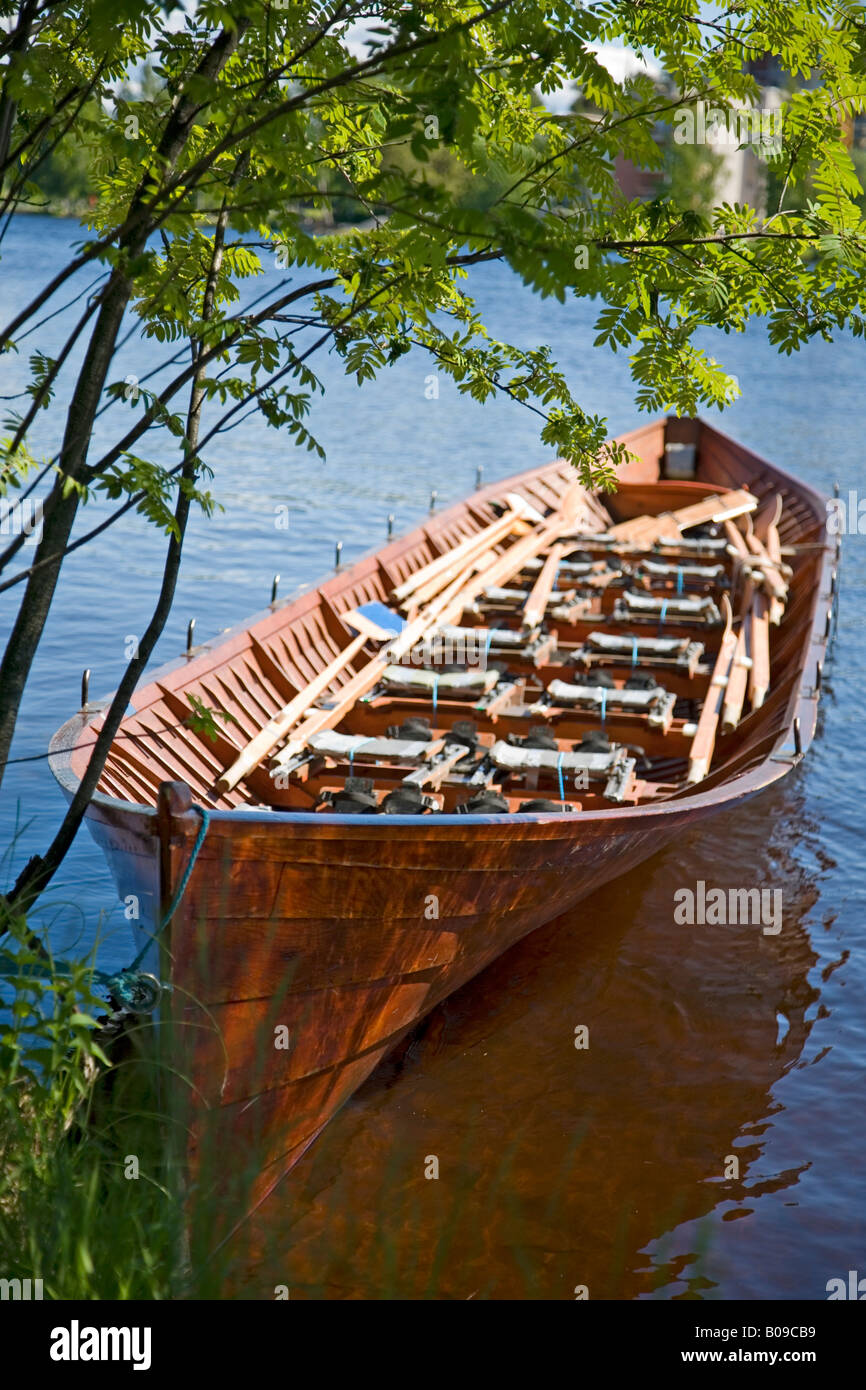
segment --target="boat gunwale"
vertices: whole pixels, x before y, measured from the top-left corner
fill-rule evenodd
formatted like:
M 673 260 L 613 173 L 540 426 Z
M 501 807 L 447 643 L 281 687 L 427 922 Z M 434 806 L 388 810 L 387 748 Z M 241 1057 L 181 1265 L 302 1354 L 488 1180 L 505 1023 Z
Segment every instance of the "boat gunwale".
M 825 576 L 838 562 L 838 552 L 825 531 L 826 545 L 815 548 L 823 560 L 813 588 L 813 609 L 810 625 L 803 624 L 802 661 L 788 699 L 785 720 L 773 745 L 758 764 L 703 791 L 684 787 L 677 795 L 654 802 L 581 811 L 571 815 L 560 812 L 514 812 L 487 816 L 459 814 L 361 816 L 350 814 L 249 807 L 207 808 L 210 821 L 268 825 L 275 828 L 321 826 L 362 829 L 374 822 L 379 832 L 384 827 L 470 828 L 481 825 L 578 827 L 586 822 L 619 822 L 714 808 L 752 795 L 771 785 L 799 765 L 811 743 L 817 718 L 818 692 L 803 694 L 804 680 L 816 648 L 815 667 L 822 662 L 828 643 L 826 632 L 818 634 Z M 201 647 L 192 659 L 184 655 L 160 666 L 146 677 L 139 690 L 148 689 L 179 669 L 192 670 L 198 660 L 211 656 L 279 611 L 324 591 L 334 574 L 312 586 L 304 585 L 282 600 L 254 614 Z M 71 798 L 80 782 L 69 766 L 85 729 L 106 709 L 110 696 L 69 717 L 50 739 L 48 765 L 64 792 Z M 785 484 L 813 508 L 818 524 L 829 499 L 810 485 L 700 418 L 700 427 Z M 565 460 L 558 459 L 493 482 L 457 502 L 436 517 L 440 524 L 460 515 L 470 505 L 501 495 L 502 491 L 550 471 Z M 156 806 L 120 799 L 96 790 L 88 806 L 156 821 Z M 424 536 L 424 521 L 386 546 L 373 547 L 342 572 L 344 583 L 349 584 L 354 573 L 391 548 Z M 780 755 L 780 749 L 790 740 L 799 705 L 815 701 L 812 726 L 801 731 L 801 754 Z M 622 442 L 655 426 L 664 429 L 673 417 L 667 416 L 638 426 L 616 437 Z M 724 771 L 723 764 L 709 775 L 715 776 Z

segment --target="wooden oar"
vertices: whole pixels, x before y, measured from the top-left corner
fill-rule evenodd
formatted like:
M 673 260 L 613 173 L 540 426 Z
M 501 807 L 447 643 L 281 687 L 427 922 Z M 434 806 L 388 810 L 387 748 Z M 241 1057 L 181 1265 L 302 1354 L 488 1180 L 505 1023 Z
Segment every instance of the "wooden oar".
M 561 509 L 529 535 L 517 540 L 501 556 L 487 555 L 484 563 L 475 565 L 479 571 L 468 580 L 463 573 L 415 619 L 409 623 L 384 652 L 372 660 L 341 689 L 338 700 L 331 708 L 314 711 L 293 731 L 291 739 L 280 752 L 276 761 L 282 763 L 300 753 L 313 734 L 337 725 L 359 699 L 376 685 L 387 665 L 400 660 L 436 625 L 455 621 L 484 588 L 501 583 L 520 571 L 528 560 L 552 543 L 572 525 L 584 490 L 576 484 L 563 498 Z
M 383 654 L 373 659 L 354 677 L 341 688 L 337 702 L 329 708 L 313 711 L 293 732 L 291 739 L 272 760 L 272 766 L 278 767 L 300 753 L 312 735 L 336 726 L 353 707 L 357 700 L 369 692 L 377 683 L 388 665 L 397 662 L 437 626 L 451 622 L 461 616 L 467 602 L 465 594 L 471 591 L 473 596 L 488 583 L 485 572 L 497 558 L 491 551 L 478 566 L 480 573 L 468 582 L 462 574 L 418 617 L 411 622 Z
M 231 790 L 269 755 L 310 707 L 347 668 L 368 641 L 389 642 L 392 656 L 400 643 L 400 654 L 408 648 L 393 633 L 370 621 L 365 615 L 355 610 L 341 615 L 344 623 L 360 633 L 324 669 L 247 744 L 236 760 L 217 780 L 214 790 L 221 795 Z M 469 569 L 484 573 L 497 557 L 492 551 L 485 556 L 480 556 L 471 561 Z M 347 682 L 340 692 L 355 691 L 357 681 L 374 663 L 370 663 Z M 326 722 L 314 726 L 311 722 L 307 736 L 329 726 Z M 428 625 L 436 620 L 437 608 L 432 606 L 430 612 L 425 615 Z M 422 636 L 427 627 L 416 623 L 409 626 Z M 420 638 L 415 634 L 408 644 L 413 645 Z M 383 670 L 388 660 L 384 659 L 378 663 Z M 350 704 L 358 696 L 353 693 Z
M 548 601 L 555 584 L 559 567 L 566 548 L 562 543 L 557 543 L 551 549 L 534 584 L 523 610 L 523 626 L 532 630 L 539 626 L 545 615 Z
M 750 554 L 745 538 L 741 530 L 730 520 L 725 520 L 724 525 L 725 534 L 727 538 L 730 552 L 734 552 L 736 558 L 748 561 Z
M 471 598 L 466 602 L 471 602 L 483 588 L 501 586 L 526 566 L 527 562 L 534 558 L 568 532 L 574 524 L 576 513 L 583 501 L 583 488 L 576 483 L 564 497 L 559 511 L 546 518 L 544 525 L 535 529 L 531 534 L 517 541 L 498 557 L 495 565 L 489 570 L 482 583 L 476 585 Z
M 737 637 L 732 628 L 732 610 L 727 594 L 722 596 L 722 605 L 725 616 L 725 626 L 709 687 L 691 746 L 687 779 L 689 784 L 699 782 L 707 775 L 713 755 L 720 716 L 723 706 L 725 689 L 727 685 L 737 643 Z
M 517 523 L 527 521 L 538 523 L 543 521 L 541 514 L 524 499 L 513 493 L 508 493 L 505 499 L 509 504 L 509 511 L 462 542 L 445 554 L 437 557 L 411 574 L 403 583 L 393 590 L 392 597 L 395 602 L 402 605 L 411 596 L 415 595 L 415 602 L 421 603 L 426 600 L 418 591 L 429 586 L 432 581 L 447 573 L 446 583 L 458 573 L 463 562 L 467 561 L 473 554 L 487 549 L 505 538 Z M 426 597 L 437 591 L 435 586 Z
M 524 515 L 512 516 L 509 531 L 528 542 L 527 558 L 533 558 L 539 551 L 533 538 L 538 538 L 540 528 L 553 525 L 557 536 L 573 528 L 581 511 L 585 522 L 596 530 L 603 529 L 599 517 L 587 509 L 588 495 L 582 485 L 574 483 L 565 492 L 556 511 L 544 518 L 515 494 L 506 494 L 516 513 L 523 509 Z M 461 564 L 452 562 L 456 551 L 430 564 L 440 566 L 436 575 L 412 594 L 410 602 L 413 607 L 427 601 L 440 591 L 448 583 L 465 571 Z M 498 557 L 505 563 L 499 572 L 510 576 L 517 572 L 508 559 L 512 552 L 510 547 Z M 506 537 L 489 535 L 490 527 L 478 535 L 485 536 L 487 545 L 498 543 Z M 503 582 L 491 574 L 487 582 L 490 586 Z M 537 518 L 537 525 L 532 529 L 527 524 L 531 517 Z M 601 510 L 599 504 L 595 504 L 596 512 Z M 395 598 L 399 591 L 394 590 Z
M 781 518 L 783 507 L 783 500 L 781 495 L 777 494 L 775 498 L 774 512 L 767 524 L 765 545 L 769 556 L 778 571 L 786 581 L 791 577 L 791 571 L 789 567 L 783 564 L 780 533 L 778 527 Z M 784 603 L 774 596 L 770 603 L 769 620 L 772 625 L 778 625 L 781 621 L 784 609 Z
M 464 576 L 468 577 L 488 556 L 496 559 L 497 553 L 492 547 L 506 537 L 500 536 L 475 549 L 468 557 L 464 557 L 461 561 L 442 570 L 413 594 L 402 606 L 410 617 L 416 617 L 425 604 L 434 600 L 457 579 Z M 511 524 L 510 533 L 519 534 L 519 528 L 527 524 L 519 521 Z
M 726 520 L 723 524 L 726 537 L 728 542 L 727 551 L 733 560 L 732 594 L 738 591 L 744 571 L 748 574 L 748 566 L 751 555 L 742 531 L 732 520 Z M 750 601 L 754 586 L 747 580 L 744 586 L 744 594 L 748 593 Z
M 770 681 L 769 624 L 768 618 L 769 602 L 764 592 L 757 588 L 752 605 L 751 631 L 752 639 L 752 665 L 749 675 L 749 696 L 752 709 L 760 709 L 769 688 Z
M 729 732 L 737 726 L 741 717 L 747 690 L 749 671 L 751 667 L 751 625 L 752 607 L 755 585 L 750 579 L 745 586 L 741 611 L 741 624 L 731 670 L 726 688 L 722 716 L 722 732 Z
M 718 524 L 753 511 L 758 505 L 757 498 L 745 490 L 739 489 L 720 495 L 712 495 L 681 509 L 656 516 L 649 515 L 631 519 L 613 526 L 608 533 L 613 538 L 636 542 L 645 547 L 654 544 L 656 540 L 675 539 L 677 535 L 696 526 L 710 522 Z
M 752 531 L 746 535 L 746 542 L 753 558 L 752 562 L 753 568 L 758 568 L 762 574 L 765 585 L 773 599 L 777 600 L 780 606 L 780 618 L 787 596 L 787 585 L 781 573 L 781 555 L 778 563 L 773 561 L 766 548 Z M 753 563 L 757 560 L 757 566 Z
M 288 704 L 274 716 L 244 748 L 234 763 L 222 773 L 215 785 L 215 790 L 220 796 L 231 790 L 270 753 L 315 700 L 342 674 L 369 641 L 391 641 L 393 633 L 379 627 L 363 615 L 355 612 L 350 612 L 341 616 L 344 623 L 358 632 L 357 636 Z

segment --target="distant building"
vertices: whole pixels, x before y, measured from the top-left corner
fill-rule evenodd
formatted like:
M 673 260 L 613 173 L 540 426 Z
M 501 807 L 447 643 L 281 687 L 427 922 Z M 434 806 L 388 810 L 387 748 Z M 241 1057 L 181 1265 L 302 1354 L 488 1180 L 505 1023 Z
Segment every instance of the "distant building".
M 762 216 L 766 211 L 767 172 L 765 159 L 769 142 L 781 137 L 781 106 L 783 94 L 779 88 L 765 88 L 761 94 L 761 105 L 754 107 L 743 106 L 728 113 L 707 103 L 699 103 L 689 118 L 688 128 L 674 129 L 662 123 L 658 125 L 655 134 L 659 145 L 684 144 L 703 146 L 714 154 L 718 163 L 713 198 L 715 205 L 730 204 L 750 205 Z M 628 199 L 651 199 L 663 193 L 667 182 L 667 172 L 663 169 L 648 169 L 618 155 L 615 161 L 615 173 L 619 187 Z
M 664 169 L 645 169 L 619 154 L 615 158 L 615 175 L 619 188 L 627 199 L 642 199 L 651 200 L 663 193 L 666 177 Z
M 781 137 L 781 107 L 784 93 L 777 87 L 765 87 L 761 93 L 761 106 L 756 108 L 742 108 L 732 118 L 732 131 L 721 130 L 717 135 L 707 132 L 707 145 L 721 160 L 715 186 L 715 200 L 717 204 L 745 204 L 755 208 L 762 217 L 766 212 L 767 169 L 766 161 L 767 146 L 773 138 Z M 737 135 L 736 128 L 738 120 L 743 128 Z
M 714 154 L 718 165 L 713 196 L 713 203 L 749 205 L 765 215 L 767 178 L 765 141 L 781 135 L 781 106 L 791 79 L 784 73 L 775 54 L 767 54 L 748 63 L 745 70 L 756 79 L 760 89 L 756 104 L 727 114 L 719 110 L 714 118 L 712 102 L 699 103 L 703 108 L 685 142 L 703 146 Z M 613 165 L 617 183 L 626 199 L 650 200 L 663 195 L 670 179 L 667 168 L 649 169 L 618 153 Z M 674 89 L 656 63 L 641 60 L 628 50 L 603 46 L 596 55 L 618 82 L 639 71 L 651 76 L 659 91 L 671 96 Z M 553 109 L 580 109 L 589 119 L 600 120 L 602 115 L 583 106 L 579 92 L 572 86 L 559 92 L 557 101 L 547 97 L 544 102 Z M 682 135 L 665 122 L 658 122 L 653 136 L 661 148 L 669 147 L 672 141 L 683 144 Z M 866 145 L 866 118 L 856 118 L 852 141 Z

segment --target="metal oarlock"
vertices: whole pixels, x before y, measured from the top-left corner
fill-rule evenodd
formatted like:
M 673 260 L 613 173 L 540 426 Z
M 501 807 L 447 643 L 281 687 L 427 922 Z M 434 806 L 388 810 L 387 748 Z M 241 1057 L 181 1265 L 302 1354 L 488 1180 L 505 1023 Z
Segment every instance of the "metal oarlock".
M 479 464 L 476 468 L 475 481 L 475 487 L 477 491 L 481 488 L 483 476 L 483 465 Z
M 339 570 L 341 566 L 341 560 L 343 544 L 343 541 L 337 541 L 335 549 L 335 569 Z
M 770 754 L 769 761 L 786 763 L 790 764 L 799 761 L 803 756 L 802 736 L 800 719 L 798 715 L 793 721 L 792 728 L 794 743 L 794 749 L 793 753 L 788 749 L 783 749 L 776 753 Z M 817 694 L 816 690 L 813 695 Z
M 431 514 L 435 511 L 438 495 L 437 490 L 433 489 L 430 496 L 430 505 L 429 509 Z
M 91 668 L 85 668 L 82 674 L 81 681 L 81 710 L 87 710 L 89 701 L 89 684 L 91 673 Z
M 271 592 L 271 598 L 270 602 L 272 607 L 276 603 L 277 599 L 279 585 L 281 576 L 278 572 L 273 576 Z
M 838 628 L 840 601 L 840 587 L 838 569 L 833 569 L 831 576 L 831 583 L 830 587 L 831 603 L 830 611 L 831 621 L 831 630 L 830 641 L 831 647 L 835 643 L 835 639 Z
M 187 630 L 187 637 L 186 654 L 191 655 L 193 648 L 194 632 L 196 623 L 196 619 L 192 618 L 189 622 Z
M 389 514 L 387 518 L 387 537 L 389 540 L 393 538 L 393 533 L 395 518 L 394 514 Z

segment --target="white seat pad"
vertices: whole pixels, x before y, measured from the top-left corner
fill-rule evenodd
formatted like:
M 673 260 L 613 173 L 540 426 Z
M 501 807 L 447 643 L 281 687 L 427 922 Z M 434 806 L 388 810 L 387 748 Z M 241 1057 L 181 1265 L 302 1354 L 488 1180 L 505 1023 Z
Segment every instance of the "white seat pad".
M 464 694 L 468 695 L 485 694 L 495 687 L 499 679 L 499 673 L 495 670 L 473 670 L 443 673 L 427 669 L 414 669 L 409 666 L 393 664 L 386 667 L 381 679 L 388 689 L 421 694 Z
M 586 639 L 587 645 L 601 652 L 632 655 L 636 651 L 638 655 L 674 655 L 685 652 L 689 645 L 689 638 L 656 638 L 623 636 L 601 632 L 591 632 Z
M 660 685 L 648 690 L 628 689 L 611 689 L 606 687 L 585 685 L 574 685 L 554 678 L 547 688 L 548 695 L 555 704 L 585 704 L 599 707 L 603 704 L 608 708 L 615 708 L 643 712 L 648 711 L 666 696 L 667 692 Z
M 663 610 L 666 615 L 706 617 L 711 616 L 718 617 L 718 609 L 710 596 L 689 598 L 677 597 L 656 597 L 625 590 L 623 597 L 627 609 L 637 612 L 661 614 Z
M 555 771 L 560 768 L 563 772 L 582 771 L 605 776 L 621 758 L 621 750 L 615 749 L 608 753 L 602 752 L 591 753 L 563 752 L 547 749 L 516 747 L 501 740 L 496 742 L 489 755 L 495 766 L 503 770 L 514 771 L 546 769 Z

